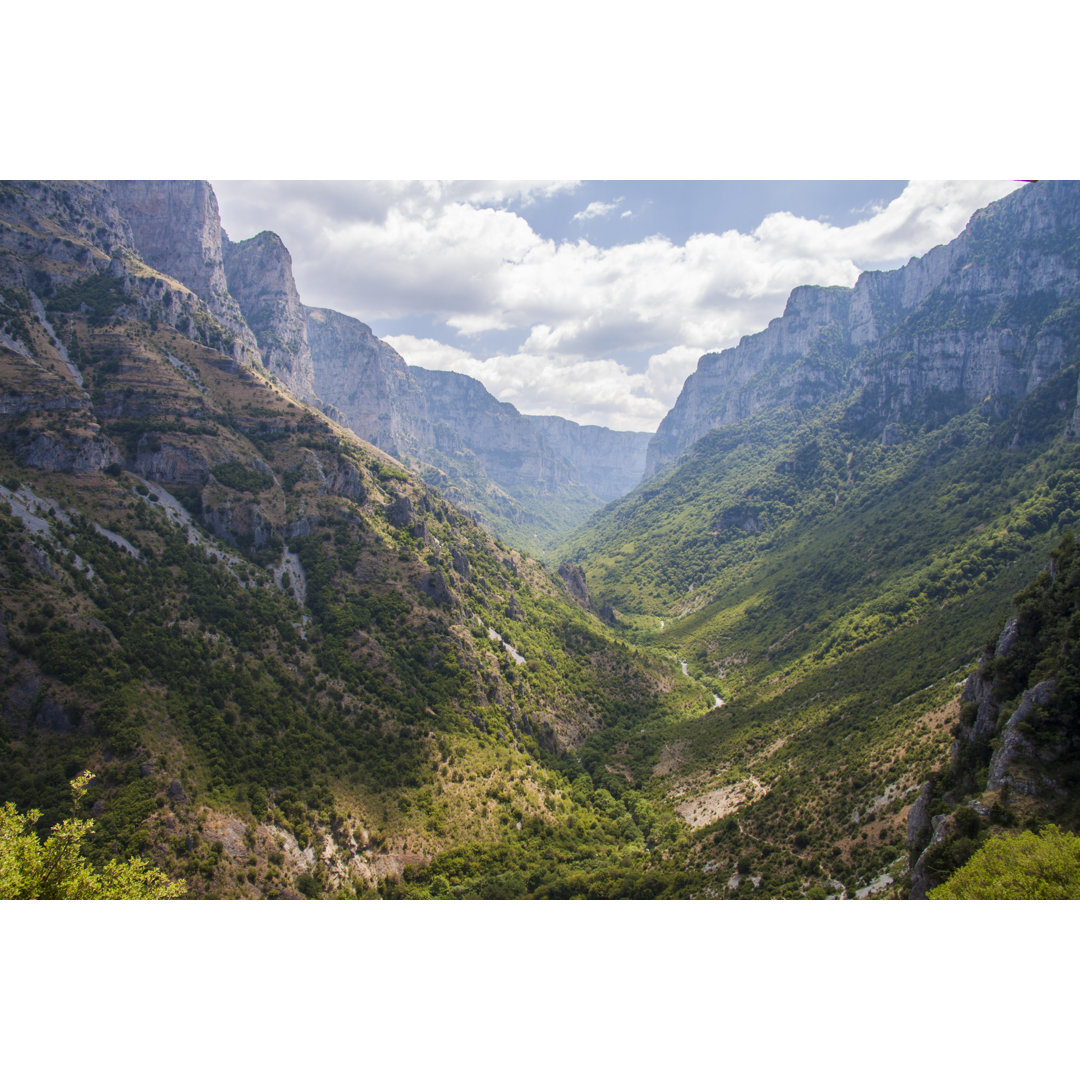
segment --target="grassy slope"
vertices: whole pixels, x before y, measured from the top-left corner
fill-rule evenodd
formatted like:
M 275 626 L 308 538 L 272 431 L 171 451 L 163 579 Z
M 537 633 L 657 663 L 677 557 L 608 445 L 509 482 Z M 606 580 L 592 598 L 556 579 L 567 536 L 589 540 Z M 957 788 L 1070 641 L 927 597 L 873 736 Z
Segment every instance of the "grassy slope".
M 905 851 L 905 812 L 919 783 L 947 757 L 959 683 L 1008 611 L 1010 599 L 1043 564 L 1059 530 L 1074 524 L 1080 483 L 1080 448 L 1053 435 L 1063 424 L 1056 402 L 1075 396 L 1076 368 L 1053 379 L 1008 420 L 993 424 L 976 410 L 891 448 L 843 434 L 841 407 L 811 420 L 780 412 L 711 434 L 678 467 L 598 515 L 561 552 L 586 566 L 592 593 L 618 608 L 628 640 L 669 650 L 728 704 L 672 734 L 665 771 L 653 784 L 701 828 L 696 859 L 715 874 L 719 892 L 738 862 L 763 876 L 756 890 L 744 883 L 737 895 L 799 895 L 814 888 L 851 893 L 891 864 L 898 877 Z

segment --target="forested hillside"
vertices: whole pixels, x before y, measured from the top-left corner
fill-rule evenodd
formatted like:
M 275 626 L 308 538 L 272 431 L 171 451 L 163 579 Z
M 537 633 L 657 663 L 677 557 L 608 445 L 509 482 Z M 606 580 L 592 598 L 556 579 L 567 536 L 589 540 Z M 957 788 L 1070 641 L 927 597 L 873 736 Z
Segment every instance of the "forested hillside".
M 0 287 L 3 303 L 0 529 L 3 533 L 0 647 L 5 657 L 0 799 L 40 811 L 43 831 L 70 812 L 69 780 L 88 768 L 96 775 L 82 811 L 95 819 L 92 857 L 145 855 L 196 896 L 371 895 L 437 855 L 479 844 L 528 867 L 523 877 L 481 867 L 439 881 L 446 895 L 521 895 L 576 873 L 578 893 L 606 866 L 641 877 L 681 836 L 672 810 L 638 792 L 664 729 L 678 717 L 707 708 L 708 696 L 670 662 L 623 644 L 569 595 L 561 579 L 505 547 L 397 463 L 301 402 L 272 378 L 196 294 L 141 260 L 107 192 L 93 185 L 5 185 L 0 206 Z
M 54 824 L 81 841 L 90 882 L 124 871 L 161 892 L 199 897 L 710 898 L 920 896 L 933 891 L 996 834 L 1076 825 L 1075 528 L 1080 487 L 1076 414 L 1080 374 L 1080 246 L 1076 184 L 1029 188 L 985 209 L 955 243 L 848 290 L 795 290 L 784 317 L 734 350 L 705 357 L 653 445 L 652 476 L 564 540 L 551 570 L 502 543 L 454 501 L 452 464 L 480 437 L 465 406 L 443 434 L 445 459 L 419 474 L 343 426 L 304 347 L 305 320 L 281 243 L 233 244 L 222 238 L 209 185 L 0 184 L 0 787 L 5 843 L 31 857 Z M 536 430 L 573 443 L 597 485 L 621 482 L 622 441 L 548 420 Z M 526 475 L 515 434 L 490 452 L 482 475 Z M 372 412 L 386 438 L 413 439 L 411 412 Z M 551 490 L 575 488 L 564 458 L 542 452 Z M 377 375 L 385 404 L 405 378 L 395 366 Z M 253 251 L 268 264 L 263 278 L 243 261 Z
M 1076 185 L 1060 185 L 1048 193 L 1022 191 L 981 214 L 955 247 L 969 259 L 959 272 L 976 282 L 980 303 L 943 269 L 962 261 L 946 248 L 893 274 L 918 284 L 923 300 L 891 331 L 858 350 L 840 334 L 838 320 L 852 317 L 833 297 L 824 302 L 817 332 L 807 330 L 807 299 L 788 304 L 797 329 L 775 323 L 758 344 L 747 338 L 728 365 L 770 358 L 754 391 L 731 396 L 735 412 L 635 492 L 608 506 L 563 546 L 562 556 L 584 565 L 593 596 L 612 604 L 629 641 L 678 656 L 726 705 L 683 728 L 667 746 L 671 784 L 695 833 L 699 864 L 718 890 L 757 895 L 851 894 L 872 885 L 907 892 L 907 812 L 928 775 L 948 760 L 962 686 L 984 643 L 1008 615 L 1012 598 L 1045 565 L 1050 551 L 1077 519 L 1080 461 L 1073 420 L 1080 352 L 1075 228 Z M 992 388 L 977 399 L 933 389 L 934 380 L 959 386 L 968 378 Z M 900 297 L 901 287 L 880 274 L 871 284 L 876 295 Z M 797 389 L 825 368 L 837 377 L 818 382 L 813 400 Z M 712 400 L 689 385 L 683 396 L 702 413 Z M 1045 287 L 1033 297 L 1016 284 L 1025 274 Z

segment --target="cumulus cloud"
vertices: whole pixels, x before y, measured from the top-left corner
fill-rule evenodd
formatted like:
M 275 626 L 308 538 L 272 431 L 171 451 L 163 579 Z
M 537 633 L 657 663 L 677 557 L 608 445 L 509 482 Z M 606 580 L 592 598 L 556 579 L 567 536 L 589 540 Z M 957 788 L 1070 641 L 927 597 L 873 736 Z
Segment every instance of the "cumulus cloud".
M 614 212 L 622 202 L 621 197 L 611 202 L 592 201 L 582 210 L 572 216 L 572 221 L 586 221 L 594 218 L 606 216 Z M 627 211 L 622 216 L 626 216 L 631 212 Z
M 608 358 L 590 360 L 580 356 L 542 355 L 526 350 L 480 359 L 467 351 L 430 338 L 418 338 L 411 335 L 388 335 L 385 340 L 411 365 L 438 370 L 452 370 L 476 378 L 499 400 L 512 402 L 522 413 L 558 415 L 582 424 L 596 424 L 620 430 L 653 431 L 670 407 L 652 393 L 653 380 L 649 374 L 631 372 L 625 365 Z
M 558 243 L 537 234 L 518 210 L 526 202 L 574 185 L 535 182 L 383 182 L 356 184 L 217 185 L 225 223 L 234 240 L 266 226 L 280 232 L 290 250 L 301 295 L 308 304 L 335 308 L 368 322 L 414 315 L 430 316 L 447 327 L 446 340 L 388 338 L 410 361 L 425 366 L 450 367 L 481 379 L 495 395 L 525 411 L 556 412 L 582 422 L 634 429 L 653 428 L 674 400 L 697 355 L 731 346 L 781 313 L 788 293 L 798 284 L 852 285 L 862 270 L 895 266 L 957 236 L 975 209 L 1010 192 L 1014 182 L 910 182 L 895 200 L 854 224 L 841 226 L 784 212 L 770 214 L 751 232 L 697 233 L 680 245 L 661 235 L 606 248 L 583 239 Z M 495 330 L 521 334 L 515 353 L 481 358 L 476 335 Z M 590 204 L 576 215 L 582 221 L 616 212 L 618 201 Z M 641 359 L 634 365 L 612 359 L 632 353 Z

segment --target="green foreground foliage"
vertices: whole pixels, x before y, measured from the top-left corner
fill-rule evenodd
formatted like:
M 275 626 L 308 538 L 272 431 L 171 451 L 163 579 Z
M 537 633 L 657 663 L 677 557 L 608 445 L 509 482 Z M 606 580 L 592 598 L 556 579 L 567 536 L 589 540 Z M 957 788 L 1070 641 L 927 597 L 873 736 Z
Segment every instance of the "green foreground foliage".
M 166 875 L 141 858 L 135 857 L 123 863 L 111 858 L 102 868 L 95 867 L 83 852 L 83 841 L 93 832 L 94 820 L 67 819 L 54 825 L 43 842 L 33 830 L 41 814 L 36 809 L 20 814 L 13 804 L 7 803 L 0 807 L 0 899 L 86 900 L 91 899 L 166 899 L 182 897 L 187 892 L 183 883 L 170 881 Z M 71 787 L 76 809 L 94 775 L 88 772 L 72 780 Z
M 978 852 L 946 882 L 927 893 L 930 900 L 1051 900 L 1080 899 L 1080 838 L 1051 824 L 1046 826 L 1039 835 L 1027 830 L 1019 834 L 990 837 Z

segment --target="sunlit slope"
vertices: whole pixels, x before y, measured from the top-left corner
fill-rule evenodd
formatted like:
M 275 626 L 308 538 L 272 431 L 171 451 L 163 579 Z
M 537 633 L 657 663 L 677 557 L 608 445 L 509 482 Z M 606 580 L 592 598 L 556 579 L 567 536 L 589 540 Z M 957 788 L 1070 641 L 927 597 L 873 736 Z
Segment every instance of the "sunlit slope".
M 710 434 L 676 467 L 600 513 L 562 552 L 585 566 L 593 597 L 614 605 L 627 638 L 661 647 L 687 662 L 690 672 L 726 701 L 724 707 L 675 731 L 655 781 L 691 824 L 705 829 L 701 861 L 727 883 L 733 865 L 750 849 L 776 895 L 798 895 L 817 886 L 835 894 L 841 881 L 851 894 L 904 854 L 905 811 L 926 774 L 947 758 L 958 686 L 1008 611 L 1010 599 L 1040 568 L 1061 530 L 1074 526 L 1080 491 L 1080 446 L 1065 437 L 1062 403 L 1076 400 L 1076 365 L 1047 381 L 1008 416 L 995 421 L 976 408 L 895 447 L 867 441 L 845 429 L 843 401 L 811 418 L 779 410 Z

